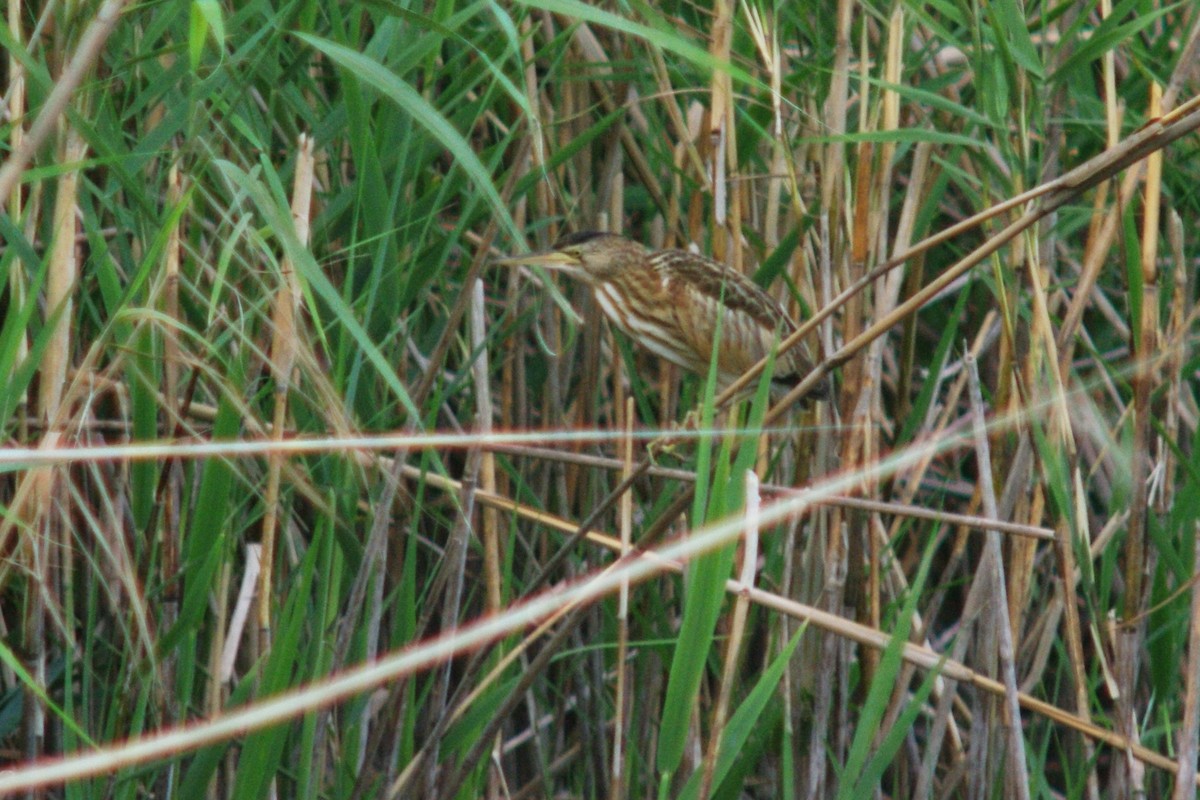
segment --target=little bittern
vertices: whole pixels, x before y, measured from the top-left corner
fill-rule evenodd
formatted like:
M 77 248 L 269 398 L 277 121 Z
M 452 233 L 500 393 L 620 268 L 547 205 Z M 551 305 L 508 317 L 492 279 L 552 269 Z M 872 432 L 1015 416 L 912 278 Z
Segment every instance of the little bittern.
M 653 251 L 620 235 L 585 231 L 566 236 L 548 251 L 501 259 L 503 265 L 538 265 L 566 272 L 588 284 L 608 319 L 636 342 L 660 356 L 696 374 L 707 375 L 714 345 L 717 349 L 718 382 L 723 388 L 768 354 L 770 350 L 798 328 L 782 306 L 745 276 L 706 257 L 682 250 Z M 790 388 L 813 368 L 800 344 L 778 356 L 772 381 Z M 823 382 L 810 393 L 821 397 L 828 387 Z

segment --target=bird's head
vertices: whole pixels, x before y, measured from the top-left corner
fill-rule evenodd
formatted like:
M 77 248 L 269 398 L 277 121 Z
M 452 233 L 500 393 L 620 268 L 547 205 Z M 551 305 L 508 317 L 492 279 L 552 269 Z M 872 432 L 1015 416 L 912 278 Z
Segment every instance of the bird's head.
M 594 283 L 613 278 L 621 272 L 644 261 L 647 251 L 642 245 L 616 234 L 597 232 L 581 232 L 568 235 L 560 240 L 549 250 L 501 259 L 498 263 L 505 265 L 534 265 L 563 271 L 585 281 Z

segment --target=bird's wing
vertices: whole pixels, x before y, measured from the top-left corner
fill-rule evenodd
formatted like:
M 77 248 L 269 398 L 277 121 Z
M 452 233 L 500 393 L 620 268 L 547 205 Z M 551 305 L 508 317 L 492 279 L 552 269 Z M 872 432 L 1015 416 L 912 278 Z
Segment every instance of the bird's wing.
M 779 304 L 745 276 L 702 256 L 678 250 L 657 253 L 651 261 L 673 303 L 680 331 L 687 337 L 699 356 L 709 360 L 718 333 L 716 320 L 721 319 L 719 369 L 724 376 L 731 377 L 743 372 L 765 356 L 774 344 L 794 331 L 796 325 Z M 800 364 L 789 354 L 777 367 L 776 374 L 781 377 L 799 371 Z

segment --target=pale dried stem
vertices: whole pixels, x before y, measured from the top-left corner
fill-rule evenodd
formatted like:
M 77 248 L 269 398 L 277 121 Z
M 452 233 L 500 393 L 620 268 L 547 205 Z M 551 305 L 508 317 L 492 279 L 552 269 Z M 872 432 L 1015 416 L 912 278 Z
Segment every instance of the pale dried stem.
M 475 391 L 476 413 L 476 426 L 479 433 L 485 436 L 491 433 L 494 415 L 489 378 L 490 372 L 488 354 L 485 346 L 487 331 L 483 280 L 477 280 L 471 288 L 473 296 L 469 315 L 471 348 L 475 356 L 470 367 Z M 486 607 L 491 612 L 499 610 L 502 604 L 501 587 L 502 579 L 500 529 L 498 517 L 493 509 L 485 508 L 481 515 L 484 552 L 484 572 Z M 487 492 L 496 492 L 497 484 L 495 458 L 491 452 L 485 451 L 481 454 L 480 471 L 480 487 Z
M 301 297 L 301 292 L 294 263 L 285 255 L 280 265 L 280 280 L 276 289 L 272 319 L 272 339 L 270 361 L 274 390 L 272 437 L 278 441 L 284 438 L 288 409 L 288 399 L 297 357 L 296 343 L 298 339 L 296 317 Z M 274 597 L 273 582 L 276 532 L 280 515 L 279 500 L 283 454 L 274 452 L 269 456 L 262 528 L 262 551 L 257 602 L 258 649 L 261 655 L 269 654 L 271 643 L 271 603 Z M 309 238 L 313 172 L 313 144 L 311 136 L 301 135 L 298 142 L 291 208 L 292 219 L 300 246 L 307 246 Z
M 1172 800 L 1191 800 L 1196 797 L 1198 745 L 1200 741 L 1200 589 L 1193 583 L 1191 590 L 1189 629 L 1186 662 L 1182 674 L 1183 678 L 1184 712 L 1177 739 L 1176 779 Z M 1194 536 L 1193 563 L 1200 564 L 1200 536 Z
M 733 180 L 737 176 L 736 148 L 731 76 L 724 70 L 715 70 L 711 78 L 707 136 L 709 141 L 709 173 L 713 192 L 712 196 L 711 251 L 713 258 L 741 271 L 740 229 L 737 225 L 739 181 Z M 717 0 L 714 4 L 712 30 L 710 34 L 709 53 L 718 63 L 728 63 L 731 54 L 733 5 L 729 0 Z
M 1017 800 L 1029 800 L 1029 777 L 1023 737 L 1015 663 L 1015 651 L 1007 598 L 1000 536 L 997 531 L 988 531 L 980 572 L 995 598 L 991 604 L 994 618 L 990 627 L 998 644 L 997 656 L 1005 690 L 1004 698 L 1006 709 L 1004 724 L 1009 737 L 1006 765 L 1008 772 L 1004 781 Z M 984 422 L 986 414 L 975 358 L 967 358 L 969 393 L 973 415 L 979 487 L 986 516 L 992 519 L 1000 518 L 991 466 L 991 456 Z
M 476 280 L 471 287 L 472 297 L 469 319 L 469 333 L 472 351 L 475 355 L 470 367 L 475 392 L 476 414 L 476 426 L 481 435 L 491 434 L 494 414 L 491 395 L 489 359 L 486 346 L 487 326 L 483 280 Z M 481 534 L 484 550 L 484 582 L 485 608 L 489 614 L 500 610 L 503 602 L 502 595 L 501 535 L 498 515 L 495 509 L 485 506 L 481 513 Z M 493 493 L 497 491 L 496 467 L 494 453 L 482 451 L 479 457 L 479 482 L 484 491 Z
M 213 686 L 218 687 L 231 684 L 234 679 L 234 669 L 246 624 L 252 608 L 261 571 L 262 546 L 258 543 L 247 543 L 244 548 L 245 559 L 239 588 L 232 612 L 228 619 L 228 629 L 220 640 L 224 643 L 219 650 L 213 650 L 220 653 L 219 667 L 213 674 Z M 223 626 L 225 618 L 223 614 L 221 620 Z
M 15 152 L 22 150 L 25 131 L 22 123 L 26 112 L 26 90 L 24 65 L 14 52 L 9 52 L 8 67 L 7 118 L 11 123 L 8 146 Z M 28 301 L 27 275 L 21 259 L 13 259 L 8 266 L 9 310 L 23 308 Z M 22 1 L 10 0 L 7 5 L 9 34 L 17 46 L 21 46 L 22 34 Z M 9 195 L 7 213 L 12 220 L 20 221 L 25 211 L 20 183 L 13 184 Z M 12 370 L 9 375 L 0 376 L 4 380 L 10 380 L 17 365 L 26 361 L 29 351 L 29 333 L 22 333 L 18 341 Z M 23 392 L 18 408 L 23 410 L 27 400 L 27 392 Z M 22 429 L 20 439 L 25 442 L 27 431 Z
M 620 800 L 628 795 L 628 775 L 624 763 L 626 750 L 625 745 L 628 729 L 626 709 L 630 707 L 630 671 L 628 666 L 629 616 L 629 581 L 623 581 L 618 591 L 615 713 L 612 754 L 610 797 L 614 800 Z M 619 554 L 622 559 L 628 558 L 632 547 L 633 509 L 633 495 L 627 491 L 622 494 L 619 509 L 620 548 Z M 632 479 L 634 467 L 633 450 L 633 421 L 635 417 L 634 397 L 626 397 L 626 425 L 622 445 L 622 478 L 626 483 Z
M 1045 385 L 1026 386 L 1027 398 L 1048 394 L 1050 399 L 1046 405 L 1049 418 L 1048 435 L 1063 455 L 1072 478 L 1071 499 L 1076 505 L 1075 523 L 1079 528 L 1071 530 L 1072 518 L 1064 517 L 1060 522 L 1055 551 L 1063 600 L 1066 647 L 1073 688 L 1076 713 L 1085 719 L 1090 719 L 1090 704 L 1088 698 L 1088 666 L 1083 649 L 1084 633 L 1076 590 L 1077 563 L 1075 556 L 1075 541 L 1081 541 L 1090 545 L 1090 534 L 1086 524 L 1088 517 L 1084 509 L 1085 497 L 1078 463 L 1076 442 L 1071 424 L 1066 389 L 1067 376 L 1057 368 L 1063 361 L 1059 358 L 1040 265 L 1035 261 L 1036 249 L 1030 247 L 1026 255 L 1030 262 L 1027 270 L 1033 319 L 1033 348 L 1043 354 Z M 1091 764 L 1092 743 L 1084 737 L 1081 743 L 1087 762 Z
M 845 146 L 840 137 L 846 132 L 850 75 L 851 27 L 855 6 L 850 0 L 838 0 L 834 59 L 830 88 L 822 116 L 823 132 L 836 138 L 824 148 L 821 167 L 819 232 L 821 253 L 818 281 L 827 288 L 837 284 L 840 266 L 844 263 L 840 235 L 850 221 L 842 222 L 841 209 L 845 163 Z M 819 796 L 824 790 L 827 773 L 826 751 L 838 763 L 842 762 L 846 743 L 844 736 L 832 741 L 824 740 L 834 713 L 833 703 L 837 694 L 841 713 L 847 709 L 844 693 L 833 691 L 832 677 L 846 673 L 842 660 L 847 656 L 835 637 L 823 637 L 821 641 L 812 729 L 807 749 L 809 757 L 802 790 L 805 796 Z M 841 514 L 836 512 L 830 515 L 830 526 L 827 533 L 826 593 L 825 604 L 831 610 L 839 610 L 842 605 L 845 553 L 841 543 Z M 800 341 L 802 337 L 794 335 L 780 345 L 780 351 Z M 769 414 L 764 424 L 769 424 L 783 415 L 781 409 L 773 419 Z M 821 318 L 817 313 L 808 329 L 814 329 Z M 728 388 L 718 400 L 718 404 L 727 400 Z M 824 332 L 832 336 L 832 328 Z
M 1137 619 L 1147 602 L 1145 583 L 1150 522 L 1149 479 L 1152 471 L 1151 396 L 1159 366 L 1159 297 L 1156 266 L 1162 168 L 1162 154 L 1160 150 L 1147 158 L 1141 238 L 1140 242 L 1142 294 L 1140 329 L 1134 343 L 1133 403 L 1131 456 L 1129 466 L 1130 510 L 1124 550 L 1124 589 L 1121 615 L 1127 619 Z M 1139 735 L 1136 701 L 1145 625 L 1141 623 L 1123 627 L 1116 636 L 1116 728 L 1132 739 Z M 1129 791 L 1144 796 L 1143 775 L 1137 765 L 1126 759 L 1119 775 Z M 1161 87 L 1151 82 L 1148 115 L 1153 119 L 1161 114 Z
M 1173 265 L 1172 280 L 1173 286 L 1164 344 L 1166 355 L 1164 368 L 1169 386 L 1165 406 L 1165 427 L 1167 441 L 1180 441 L 1180 422 L 1187 415 L 1182 393 L 1183 375 L 1182 364 L 1190 328 L 1188 310 L 1188 276 L 1191 272 L 1186 258 L 1183 221 L 1177 211 L 1171 209 L 1168 216 L 1167 232 Z M 1174 475 L 1177 467 L 1175 450 L 1166 448 L 1163 454 L 1164 470 L 1165 475 Z M 1175 488 L 1171 481 L 1165 481 L 1160 501 L 1164 508 L 1173 507 L 1175 498 Z
M 69 62 L 44 103 L 34 123 L 0 168 L 0 212 L 4 211 L 27 165 L 47 137 L 53 131 L 75 90 L 92 67 L 108 37 L 117 23 L 126 0 L 107 0 L 100 8 L 79 41 Z
M 24 562 L 30 574 L 30 602 L 26 605 L 25 640 L 21 643 L 27 654 L 36 686 L 43 691 L 47 688 L 47 669 L 51 654 L 50 619 L 63 639 L 71 643 L 73 632 L 60 611 L 64 601 L 63 577 L 74 572 L 69 562 L 70 534 L 63 508 L 69 507 L 63 482 L 67 472 L 53 465 L 30 470 L 19 484 L 12 504 L 15 514 L 7 515 L 0 526 L 0 552 L 8 552 L 7 538 L 18 525 L 28 532 L 9 561 Z M 52 251 L 47 254 L 46 303 L 46 324 L 51 330 L 39 371 L 38 415 L 47 425 L 39 446 L 41 450 L 65 445 L 67 436 L 66 405 L 63 398 L 72 345 L 73 298 L 78 268 L 75 242 L 78 169 L 71 168 L 59 177 L 53 216 Z M 30 691 L 24 709 L 25 759 L 41 758 L 47 735 L 47 720 L 43 703 Z M 87 148 L 81 137 L 70 128 L 62 130 L 60 152 L 63 164 L 77 164 L 84 156 Z
M 162 629 L 170 631 L 177 623 L 181 582 L 179 577 L 182 530 L 181 516 L 184 487 L 184 474 L 180 460 L 169 460 L 164 463 L 165 481 L 160 483 L 159 517 L 161 549 L 159 572 L 163 594 L 159 620 Z M 183 402 L 180 377 L 184 362 L 177 330 L 186 327 L 180 311 L 180 268 L 182 257 L 181 217 L 170 229 L 164 253 L 164 280 L 161 297 L 164 316 L 175 324 L 163 327 L 163 375 L 162 396 L 168 419 L 182 420 L 180 408 Z M 172 718 L 177 718 L 175 672 L 177 658 L 168 655 L 162 666 L 162 696 L 168 706 Z M 182 182 L 177 161 L 168 168 L 166 201 L 169 213 L 173 213 L 183 197 Z M 131 594 L 130 600 L 139 606 L 137 594 Z M 131 571 L 131 582 L 136 582 Z
M 782 79 L 782 53 L 773 25 L 769 32 L 762 13 L 758 9 L 743 2 L 742 6 L 747 20 L 748 27 L 767 75 L 770 88 L 772 115 L 771 136 L 771 162 L 767 190 L 766 205 L 761 226 L 763 238 L 768 248 L 774 248 L 780 240 L 780 220 L 781 200 L 787 157 L 784 138 Z

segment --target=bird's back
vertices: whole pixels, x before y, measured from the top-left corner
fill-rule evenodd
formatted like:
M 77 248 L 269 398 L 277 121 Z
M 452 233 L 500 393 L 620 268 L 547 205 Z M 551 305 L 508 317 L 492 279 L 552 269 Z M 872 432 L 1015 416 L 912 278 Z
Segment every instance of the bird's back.
M 654 254 L 650 262 L 668 299 L 678 328 L 693 354 L 697 372 L 707 371 L 713 347 L 718 346 L 718 366 L 723 383 L 727 383 L 762 359 L 781 341 L 796 331 L 797 326 L 781 305 L 745 276 L 710 259 L 683 250 L 669 250 Z M 785 352 L 776 365 L 775 379 L 785 380 L 803 377 L 812 367 L 802 351 L 802 345 Z

